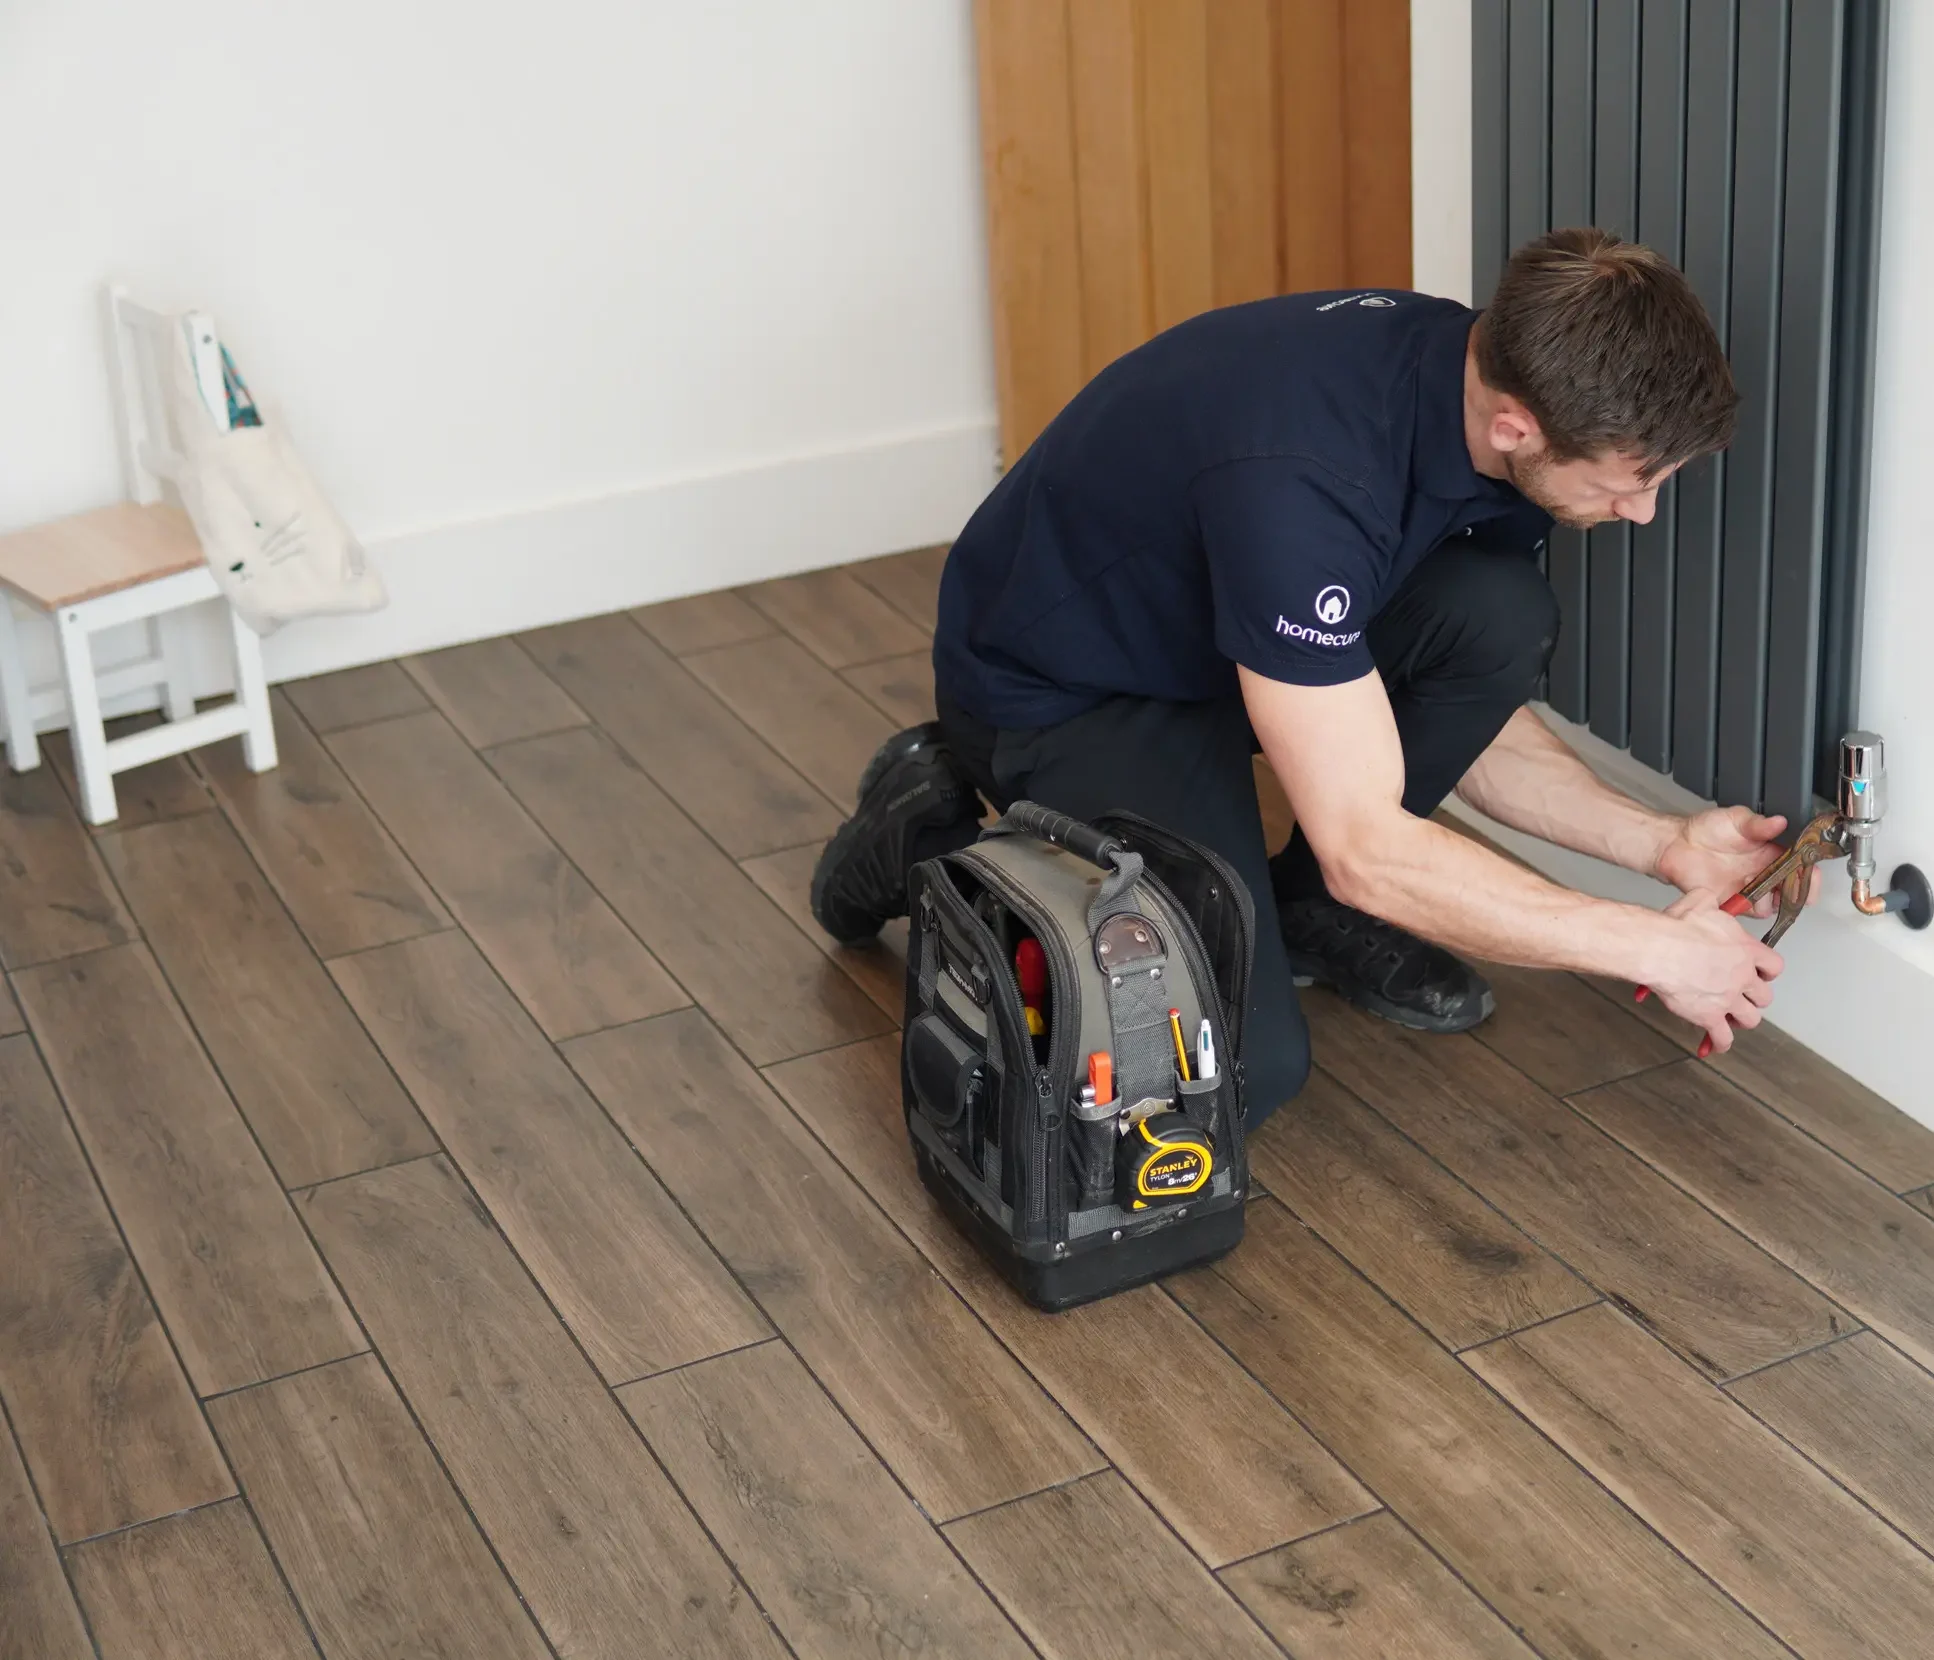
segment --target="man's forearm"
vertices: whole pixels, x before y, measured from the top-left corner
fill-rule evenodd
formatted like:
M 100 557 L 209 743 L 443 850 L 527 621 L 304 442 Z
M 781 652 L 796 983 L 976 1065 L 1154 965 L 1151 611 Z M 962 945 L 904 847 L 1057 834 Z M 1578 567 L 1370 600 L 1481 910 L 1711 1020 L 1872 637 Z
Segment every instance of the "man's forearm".
M 1658 912 L 1598 899 L 1562 888 L 1471 840 L 1427 820 L 1394 814 L 1371 844 L 1324 863 L 1325 877 L 1335 897 L 1458 953 L 1515 965 L 1617 975 L 1637 982 L 1649 978 L 1660 953 L 1669 949 L 1671 925 Z
M 1459 783 L 1458 796 L 1490 817 L 1526 833 L 1647 875 L 1656 875 L 1662 853 L 1684 825 L 1680 818 L 1652 810 L 1605 783 L 1528 708 L 1520 709 Z

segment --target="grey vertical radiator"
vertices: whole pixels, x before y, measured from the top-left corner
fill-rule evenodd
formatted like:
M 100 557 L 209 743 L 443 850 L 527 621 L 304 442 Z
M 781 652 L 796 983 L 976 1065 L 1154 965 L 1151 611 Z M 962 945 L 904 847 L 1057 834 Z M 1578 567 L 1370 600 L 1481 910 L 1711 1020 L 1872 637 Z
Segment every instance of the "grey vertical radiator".
M 1566 621 L 1546 693 L 1553 708 L 1702 795 L 1802 817 L 1834 789 L 1837 738 L 1853 721 L 1861 594 L 1886 0 L 1473 0 L 1474 304 L 1486 303 L 1510 249 L 1551 227 L 1594 224 L 1654 246 L 1685 269 L 1725 341 L 1743 399 L 1737 437 L 1728 454 L 1689 465 L 1663 489 L 1652 524 L 1556 532 L 1545 557 Z

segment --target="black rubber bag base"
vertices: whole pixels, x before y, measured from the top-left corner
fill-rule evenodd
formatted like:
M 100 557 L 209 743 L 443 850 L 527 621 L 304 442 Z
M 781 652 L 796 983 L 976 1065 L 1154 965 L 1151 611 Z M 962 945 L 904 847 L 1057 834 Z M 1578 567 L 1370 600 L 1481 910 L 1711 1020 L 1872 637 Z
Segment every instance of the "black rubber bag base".
M 912 1147 L 921 1180 L 953 1220 L 1030 1305 L 1053 1313 L 1123 1291 L 1167 1275 L 1203 1265 L 1224 1256 L 1240 1242 L 1245 1226 L 1242 1200 L 1211 1201 L 1210 1207 L 1155 1231 L 1116 1241 L 1096 1241 L 1059 1260 L 1037 1261 L 1023 1254 L 1009 1234 L 968 1199 L 948 1172 L 915 1139 Z

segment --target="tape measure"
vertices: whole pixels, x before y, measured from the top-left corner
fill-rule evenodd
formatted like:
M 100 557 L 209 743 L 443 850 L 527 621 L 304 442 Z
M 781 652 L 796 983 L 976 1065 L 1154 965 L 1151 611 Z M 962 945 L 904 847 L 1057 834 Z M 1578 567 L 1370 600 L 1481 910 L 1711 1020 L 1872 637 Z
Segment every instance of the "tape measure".
M 1121 1140 L 1117 1155 L 1117 1203 L 1126 1209 L 1139 1210 L 1184 1199 L 1206 1188 L 1213 1173 L 1213 1148 L 1207 1133 L 1180 1112 L 1162 1112 L 1140 1120 Z

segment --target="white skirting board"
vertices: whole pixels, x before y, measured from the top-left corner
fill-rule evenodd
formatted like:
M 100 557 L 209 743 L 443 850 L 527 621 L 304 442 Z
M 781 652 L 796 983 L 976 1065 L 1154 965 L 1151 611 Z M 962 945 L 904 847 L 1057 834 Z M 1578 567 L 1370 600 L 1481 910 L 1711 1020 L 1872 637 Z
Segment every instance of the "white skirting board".
M 1934 1128 L 1934 1065 L 1930 1065 L 1930 1032 L 1934 1030 L 1934 975 L 1917 960 L 1927 936 L 1915 938 L 1896 917 L 1864 918 L 1850 908 L 1844 863 L 1828 865 L 1824 893 L 1781 944 L 1785 966 L 1767 1019 L 1916 1119 Z M 1677 897 L 1676 889 L 1511 830 L 1453 797 L 1446 810 L 1513 852 L 1554 881 L 1596 895 L 1662 909 Z M 1676 812 L 1702 805 L 1690 793 L 1570 723 L 1542 709 L 1543 716 L 1603 775 L 1628 792 Z M 1881 880 L 1901 861 L 1930 866 L 1930 851 L 1891 846 L 1884 824 L 1877 844 Z
M 372 538 L 368 553 L 391 591 L 389 607 L 369 616 L 313 619 L 289 625 L 263 642 L 269 680 L 281 681 L 950 540 L 995 482 L 996 432 L 992 423 L 974 423 L 869 445 L 667 482 L 494 518 Z M 193 618 L 208 638 L 197 638 L 195 692 L 200 697 L 226 690 L 216 618 Z M 36 685 L 57 679 L 51 627 L 23 618 L 30 675 Z M 130 629 L 102 637 L 102 667 L 143 656 L 140 635 Z M 139 694 L 107 709 L 110 714 L 155 706 L 152 694 Z

